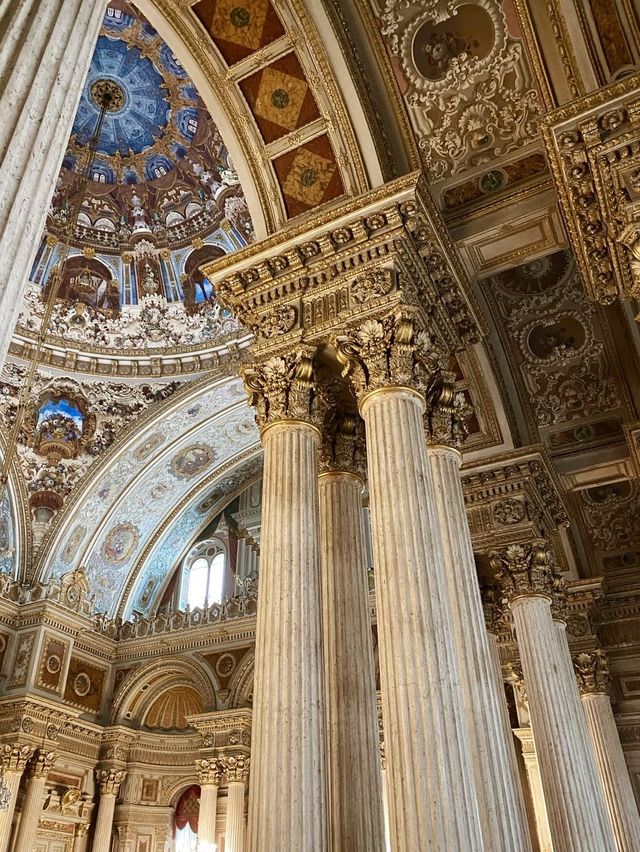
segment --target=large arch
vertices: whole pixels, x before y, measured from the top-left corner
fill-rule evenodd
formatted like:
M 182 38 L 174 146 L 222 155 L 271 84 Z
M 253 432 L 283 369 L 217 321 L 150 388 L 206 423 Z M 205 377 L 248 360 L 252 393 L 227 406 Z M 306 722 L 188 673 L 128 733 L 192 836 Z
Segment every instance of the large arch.
M 159 528 L 166 526 L 165 518 L 176 519 L 193 504 L 193 511 L 184 513 L 195 529 L 206 519 L 196 511 L 199 501 L 245 461 L 259 453 L 259 435 L 240 380 L 226 376 L 213 381 L 196 383 L 146 418 L 90 471 L 89 477 L 68 503 L 39 562 L 39 578 L 60 576 L 75 567 L 85 566 L 95 597 L 96 607 L 113 615 L 117 613 L 134 567 Z

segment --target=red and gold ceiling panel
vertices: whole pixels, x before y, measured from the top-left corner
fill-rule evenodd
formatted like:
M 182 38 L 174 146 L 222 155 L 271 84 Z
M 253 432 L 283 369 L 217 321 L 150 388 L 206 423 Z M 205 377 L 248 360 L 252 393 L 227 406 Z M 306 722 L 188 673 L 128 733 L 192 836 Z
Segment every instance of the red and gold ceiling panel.
M 323 135 L 281 156 L 274 161 L 274 167 L 284 200 L 288 216 L 293 218 L 342 195 L 344 190 L 337 162 L 328 135 Z
M 215 43 L 225 61 L 232 65 L 264 47 L 285 34 L 283 25 L 269 0 L 248 0 L 244 3 L 240 0 L 200 0 L 193 8 L 195 13 Z
M 320 113 L 310 87 L 306 80 L 304 72 L 295 53 L 289 53 L 241 81 L 240 87 L 251 109 L 264 141 L 269 143 L 320 118 Z
M 269 230 L 275 230 L 287 221 L 346 195 L 356 195 L 370 188 L 348 113 L 330 64 L 327 48 L 302 4 L 275 2 L 267 0 L 199 0 L 190 7 L 197 20 L 198 37 L 191 47 L 198 49 L 203 42 L 203 27 L 212 43 L 206 57 L 218 79 L 215 86 L 236 129 L 237 140 L 250 160 L 258 194 L 262 201 Z

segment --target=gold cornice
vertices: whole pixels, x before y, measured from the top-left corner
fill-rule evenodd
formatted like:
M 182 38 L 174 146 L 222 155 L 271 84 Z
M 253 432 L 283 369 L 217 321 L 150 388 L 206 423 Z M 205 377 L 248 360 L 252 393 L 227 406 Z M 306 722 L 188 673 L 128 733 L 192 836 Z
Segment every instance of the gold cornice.
M 532 66 L 543 104 L 546 110 L 552 109 L 555 105 L 554 100 L 545 71 L 526 0 L 514 0 L 516 12 L 522 29 L 527 56 Z

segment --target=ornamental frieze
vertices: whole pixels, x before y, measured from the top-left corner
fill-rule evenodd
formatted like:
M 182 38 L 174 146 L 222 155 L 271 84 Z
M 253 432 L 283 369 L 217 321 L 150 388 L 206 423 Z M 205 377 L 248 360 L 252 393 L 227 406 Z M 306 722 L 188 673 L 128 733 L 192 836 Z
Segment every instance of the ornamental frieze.
M 399 306 L 412 306 L 423 312 L 423 325 L 451 351 L 477 342 L 485 331 L 462 266 L 421 177 L 414 173 L 373 191 L 300 227 L 292 228 L 202 268 L 221 299 L 268 350 L 274 338 L 285 347 L 304 332 L 306 339 L 326 340 L 360 318 L 385 313 Z
M 572 245 L 587 293 L 592 300 L 607 304 L 618 298 L 622 300 L 637 300 L 640 296 L 640 138 L 640 101 L 638 94 L 640 75 L 633 75 L 548 114 L 542 121 L 543 137 Z

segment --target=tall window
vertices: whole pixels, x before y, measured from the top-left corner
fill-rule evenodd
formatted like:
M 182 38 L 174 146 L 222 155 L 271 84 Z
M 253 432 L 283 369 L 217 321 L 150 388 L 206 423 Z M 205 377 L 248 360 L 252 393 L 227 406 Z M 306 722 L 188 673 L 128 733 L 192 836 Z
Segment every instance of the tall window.
M 222 602 L 224 594 L 226 559 L 225 552 L 220 542 L 201 542 L 189 555 L 185 561 L 183 573 L 181 604 L 190 608 L 203 607 Z

